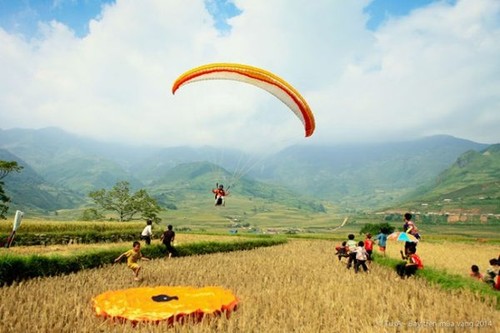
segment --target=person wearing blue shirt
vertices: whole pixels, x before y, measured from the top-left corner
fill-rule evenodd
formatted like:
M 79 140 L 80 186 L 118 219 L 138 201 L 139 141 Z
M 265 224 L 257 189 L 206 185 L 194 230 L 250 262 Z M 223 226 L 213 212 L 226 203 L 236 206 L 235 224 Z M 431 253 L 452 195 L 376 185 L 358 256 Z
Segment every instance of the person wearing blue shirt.
M 387 235 L 385 232 L 385 230 L 380 230 L 380 232 L 379 234 L 375 236 L 375 239 L 378 243 L 379 249 L 383 254 L 384 257 L 386 255 L 386 251 Z

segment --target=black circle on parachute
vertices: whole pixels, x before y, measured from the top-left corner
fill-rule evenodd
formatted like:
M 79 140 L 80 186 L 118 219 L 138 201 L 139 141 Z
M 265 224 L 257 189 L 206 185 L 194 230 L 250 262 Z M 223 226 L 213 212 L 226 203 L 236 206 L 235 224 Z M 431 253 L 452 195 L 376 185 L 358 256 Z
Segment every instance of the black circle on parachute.
M 158 302 L 167 302 L 172 300 L 176 300 L 180 299 L 176 296 L 169 296 L 165 294 L 160 294 L 151 297 L 153 301 Z

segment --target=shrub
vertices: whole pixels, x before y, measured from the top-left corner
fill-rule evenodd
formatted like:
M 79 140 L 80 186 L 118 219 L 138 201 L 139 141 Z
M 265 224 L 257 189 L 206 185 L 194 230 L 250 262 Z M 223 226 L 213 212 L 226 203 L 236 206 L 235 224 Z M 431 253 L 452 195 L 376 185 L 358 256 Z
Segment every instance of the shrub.
M 376 235 L 380 233 L 381 231 L 384 233 L 389 234 L 395 231 L 395 227 L 390 225 L 389 223 L 385 223 L 373 224 L 368 223 L 363 226 L 360 231 L 360 234 L 364 234 L 371 233 L 372 235 Z

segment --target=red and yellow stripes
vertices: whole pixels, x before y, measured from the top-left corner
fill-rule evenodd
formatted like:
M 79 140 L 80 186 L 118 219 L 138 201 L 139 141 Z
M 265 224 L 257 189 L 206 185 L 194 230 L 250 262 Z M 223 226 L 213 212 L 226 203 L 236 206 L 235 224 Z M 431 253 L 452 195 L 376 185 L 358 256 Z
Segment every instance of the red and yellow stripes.
M 279 99 L 292 110 L 305 126 L 305 136 L 308 137 L 312 135 L 315 129 L 315 121 L 314 116 L 309 106 L 306 101 L 296 89 L 287 82 L 278 76 L 270 72 L 263 69 L 247 65 L 232 63 L 212 63 L 191 69 L 179 76 L 173 84 L 172 89 L 173 94 L 183 85 L 203 80 L 217 79 L 238 81 L 248 83 L 264 89 Z

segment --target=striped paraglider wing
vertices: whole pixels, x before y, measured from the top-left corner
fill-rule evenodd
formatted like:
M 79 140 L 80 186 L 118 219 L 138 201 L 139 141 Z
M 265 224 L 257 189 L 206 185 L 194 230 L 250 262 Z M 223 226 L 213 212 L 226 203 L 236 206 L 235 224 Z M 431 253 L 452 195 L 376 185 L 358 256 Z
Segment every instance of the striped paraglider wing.
M 283 79 L 272 73 L 263 69 L 247 65 L 231 63 L 213 63 L 191 69 L 179 76 L 173 85 L 172 90 L 173 95 L 182 86 L 186 84 L 204 80 L 231 80 L 243 82 L 259 87 L 267 91 L 279 99 L 291 109 L 304 125 L 305 132 L 305 136 L 308 137 L 312 135 L 315 129 L 315 120 L 312 112 L 306 101 L 296 89 Z

